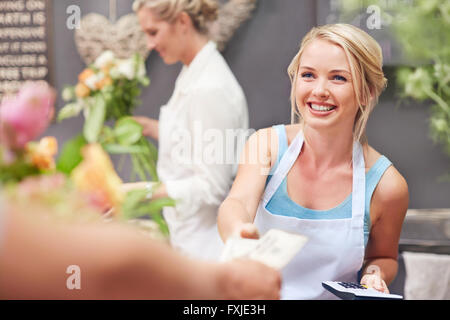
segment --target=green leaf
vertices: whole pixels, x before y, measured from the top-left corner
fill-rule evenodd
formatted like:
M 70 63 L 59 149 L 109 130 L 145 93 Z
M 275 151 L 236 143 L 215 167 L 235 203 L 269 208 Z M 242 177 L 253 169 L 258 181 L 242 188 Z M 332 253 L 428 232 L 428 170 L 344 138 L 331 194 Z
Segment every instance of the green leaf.
M 433 82 L 432 78 L 429 72 L 424 68 L 417 68 L 413 73 L 409 74 L 408 78 L 405 85 L 405 93 L 410 96 L 418 100 L 423 100 L 429 97 L 428 92 L 432 90 Z
M 143 181 L 147 180 L 146 174 L 145 173 L 145 169 L 140 162 L 138 156 L 137 158 L 136 154 L 131 154 L 132 166 L 133 171 L 138 175 L 141 181 Z
M 139 81 L 142 84 L 140 85 L 147 86 L 150 84 L 150 80 L 149 78 L 145 76 L 145 77 L 140 78 Z
M 158 225 L 160 229 L 163 234 L 168 235 L 169 231 L 168 227 L 164 219 L 161 214 L 161 210 L 165 207 L 170 206 L 175 206 L 175 200 L 168 198 L 164 198 L 154 199 L 149 202 L 146 198 L 147 192 L 146 190 L 134 190 L 127 193 L 127 196 L 122 206 L 122 218 L 127 220 L 130 219 L 134 219 L 145 216 L 150 216 Z
M 146 153 L 150 158 L 150 159 L 156 163 L 158 158 L 158 152 L 156 147 L 144 137 L 140 140 L 139 144 L 143 146 L 144 146 L 147 151 Z
M 128 192 L 123 203 L 121 208 L 122 213 L 122 217 L 125 219 L 130 219 L 135 217 L 134 215 L 136 211 L 136 210 L 142 201 L 144 201 L 147 194 L 147 190 L 143 189 L 141 190 L 133 190 Z
M 83 146 L 87 144 L 87 142 L 83 135 L 79 134 L 65 143 L 63 147 L 56 166 L 57 170 L 66 174 L 70 174 L 72 171 L 82 160 L 81 150 Z
M 86 118 L 84 126 L 83 131 L 84 136 L 89 143 L 93 143 L 98 141 L 98 137 L 99 135 L 105 120 L 106 108 L 106 104 L 103 98 L 102 94 L 97 94 L 95 97 L 95 101 L 93 105 L 89 106 L 89 111 Z
M 62 93 L 61 95 L 63 100 L 67 102 L 75 99 L 76 97 L 75 91 L 75 87 L 73 86 L 67 86 L 63 88 Z
M 153 214 L 151 214 L 152 219 L 158 224 L 159 228 L 164 235 L 167 236 L 170 234 L 168 226 L 166 222 L 162 216 L 161 213 Z
M 123 117 L 117 121 L 114 129 L 114 133 L 119 143 L 119 144 L 127 146 L 132 145 L 138 142 L 142 136 L 143 129 L 141 125 L 134 120 L 133 118 L 129 117 Z
M 40 170 L 31 165 L 24 160 L 24 158 L 20 158 L 14 162 L 10 165 L 3 166 L 0 161 L 0 185 L 2 184 L 15 183 L 19 182 L 27 177 L 40 174 Z
M 99 138 L 99 142 L 102 144 L 111 144 L 115 143 L 115 137 L 113 129 L 108 126 L 103 126 Z
M 158 179 L 156 167 L 156 162 L 152 161 L 153 160 L 149 157 L 143 154 L 136 154 L 136 156 L 139 162 L 142 166 L 143 170 L 145 170 L 151 177 L 153 181 L 158 181 Z
M 70 103 L 66 105 L 59 111 L 58 116 L 57 118 L 58 122 L 68 118 L 74 117 L 79 115 L 79 114 L 83 108 L 83 104 L 76 102 L 72 103 Z
M 163 234 L 168 235 L 169 235 L 169 230 L 166 222 L 162 216 L 161 214 L 161 210 L 165 207 L 172 207 L 176 205 L 176 201 L 174 199 L 170 198 L 158 198 L 160 199 L 155 199 L 150 202 L 147 207 L 153 220 L 159 225 L 159 227 Z
M 170 198 L 157 198 L 159 199 L 154 199 L 150 201 L 150 202 L 146 207 L 149 212 L 159 212 L 164 207 L 171 207 L 175 206 L 176 202 L 174 199 Z

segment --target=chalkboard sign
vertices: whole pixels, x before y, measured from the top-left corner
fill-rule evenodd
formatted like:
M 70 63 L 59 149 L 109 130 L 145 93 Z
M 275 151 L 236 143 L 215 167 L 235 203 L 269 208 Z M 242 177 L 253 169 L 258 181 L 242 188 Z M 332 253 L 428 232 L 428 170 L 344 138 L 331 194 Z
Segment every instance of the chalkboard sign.
M 0 0 L 0 98 L 6 94 L 13 93 L 26 81 L 35 81 L 44 80 L 52 84 L 50 63 L 52 63 L 51 54 L 51 0 Z

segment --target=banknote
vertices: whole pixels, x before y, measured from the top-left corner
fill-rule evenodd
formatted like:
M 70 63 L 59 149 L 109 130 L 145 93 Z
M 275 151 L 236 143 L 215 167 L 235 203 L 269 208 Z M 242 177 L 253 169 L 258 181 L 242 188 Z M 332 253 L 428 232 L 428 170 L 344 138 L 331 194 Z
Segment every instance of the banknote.
M 221 256 L 220 261 L 225 262 L 237 258 L 247 258 L 250 253 L 258 244 L 259 240 L 241 238 L 237 236 L 234 236 L 228 239 L 224 248 Z
M 302 235 L 290 233 L 276 229 L 271 229 L 260 238 L 257 245 L 250 253 L 248 257 L 251 259 L 261 262 L 276 269 L 280 270 L 289 263 L 292 259 L 301 249 L 307 243 L 307 237 Z
M 296 255 L 307 242 L 307 237 L 297 234 L 291 233 L 276 229 L 271 229 L 259 239 L 246 239 L 235 237 L 229 239 L 226 244 L 221 257 L 221 261 L 228 261 L 237 258 L 246 258 L 258 261 L 276 269 L 280 270 L 290 262 L 292 258 Z

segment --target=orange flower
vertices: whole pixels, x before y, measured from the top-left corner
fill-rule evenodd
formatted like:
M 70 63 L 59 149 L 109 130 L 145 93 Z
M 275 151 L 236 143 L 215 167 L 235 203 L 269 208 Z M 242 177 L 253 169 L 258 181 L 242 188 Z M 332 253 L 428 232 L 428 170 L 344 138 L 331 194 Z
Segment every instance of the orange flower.
M 72 172 L 71 177 L 75 185 L 81 192 L 86 193 L 91 203 L 104 212 L 111 208 L 115 208 L 114 212 L 118 212 L 121 203 L 123 202 L 125 195 L 121 189 L 122 181 L 115 171 L 112 163 L 109 157 L 99 144 L 91 144 L 86 146 L 82 150 L 83 160 Z
M 91 76 L 94 75 L 94 71 L 92 69 L 86 68 L 84 71 L 79 74 L 78 78 L 80 83 L 84 83 L 86 79 L 87 79 Z
M 103 78 L 103 79 L 96 83 L 96 85 L 97 89 L 101 90 L 104 86 L 111 85 L 112 85 L 113 82 L 112 81 L 111 77 L 107 76 Z
M 90 93 L 90 89 L 86 85 L 82 83 L 78 83 L 75 88 L 75 93 L 77 97 L 82 98 L 89 96 Z
M 55 137 L 44 137 L 38 143 L 32 142 L 28 143 L 26 148 L 31 160 L 32 164 L 38 168 L 42 170 L 51 170 L 55 168 L 55 164 L 54 157 L 57 153 L 58 149 L 57 141 Z
M 109 76 L 109 72 L 112 66 L 110 63 L 109 65 L 102 67 L 101 70 L 105 75 L 105 76 Z

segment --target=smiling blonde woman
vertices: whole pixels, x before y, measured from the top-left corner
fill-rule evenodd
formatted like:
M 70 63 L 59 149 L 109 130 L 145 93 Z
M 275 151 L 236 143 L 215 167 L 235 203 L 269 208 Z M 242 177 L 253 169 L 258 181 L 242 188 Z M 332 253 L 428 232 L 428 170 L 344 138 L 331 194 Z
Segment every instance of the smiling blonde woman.
M 246 238 L 258 238 L 259 234 L 273 228 L 306 235 L 310 240 L 283 271 L 282 299 L 331 299 L 335 297 L 323 289 L 321 283 L 329 280 L 361 283 L 387 293 L 387 286 L 396 276 L 399 237 L 409 198 L 406 181 L 387 158 L 368 145 L 365 133 L 367 121 L 386 83 L 383 73 L 381 49 L 374 39 L 358 28 L 343 23 L 314 28 L 304 37 L 299 51 L 292 61 L 288 71 L 292 81 L 292 114 L 300 120 L 291 125 L 279 125 L 260 130 L 250 137 L 245 148 L 238 173 L 228 196 L 219 209 L 219 230 L 223 241 L 236 234 Z M 255 161 L 254 152 L 264 156 Z

